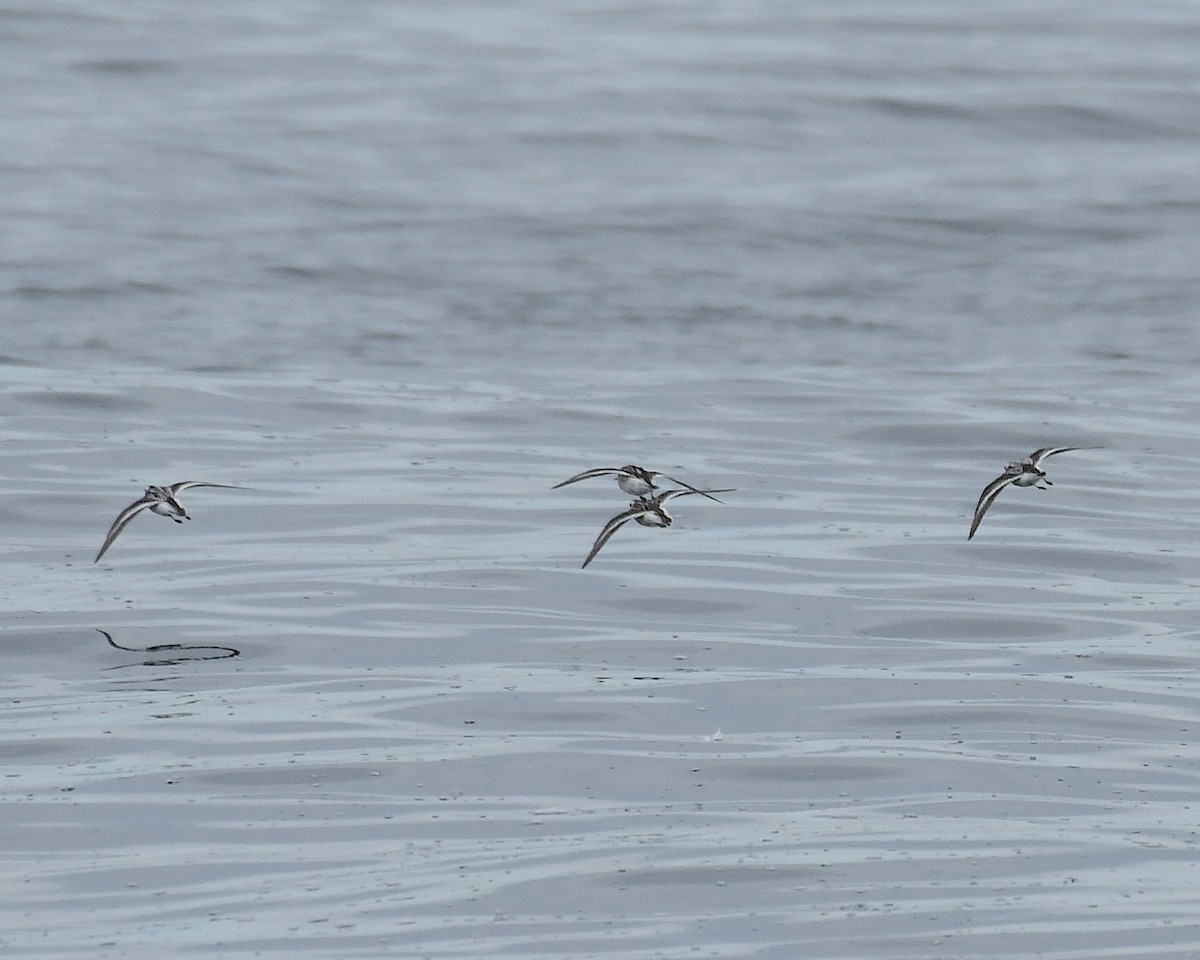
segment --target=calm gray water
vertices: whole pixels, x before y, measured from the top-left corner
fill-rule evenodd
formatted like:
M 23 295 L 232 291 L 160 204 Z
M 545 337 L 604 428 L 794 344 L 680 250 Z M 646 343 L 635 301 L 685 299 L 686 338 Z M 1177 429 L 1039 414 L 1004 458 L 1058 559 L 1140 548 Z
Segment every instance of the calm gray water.
M 1200 8 L 1189 2 L 648 2 L 62 2 L 1 5 L 0 458 L 0 643 L 7 669 L 0 683 L 0 948 L 11 957 L 848 958 L 867 960 L 1194 958 L 1200 950 L 1196 587 L 1200 584 L 1199 325 Z M 549 489 L 578 470 L 630 462 L 736 494 L 674 500 L 669 530 L 626 525 L 585 571 L 578 568 L 602 525 L 629 502 L 608 479 Z M 1049 459 L 1051 489 L 1004 491 L 970 544 L 965 539 L 978 492 L 1010 459 L 1047 445 L 1102 446 Z M 94 565 L 108 523 L 147 485 L 186 478 L 245 486 L 188 491 L 189 524 L 141 515 Z

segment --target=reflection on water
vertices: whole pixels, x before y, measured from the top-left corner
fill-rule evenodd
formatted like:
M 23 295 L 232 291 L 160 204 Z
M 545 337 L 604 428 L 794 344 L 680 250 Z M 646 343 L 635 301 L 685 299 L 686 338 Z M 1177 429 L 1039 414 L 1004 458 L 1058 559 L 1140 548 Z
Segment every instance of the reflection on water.
M 107 668 L 111 670 L 122 669 L 132 666 L 172 666 L 189 661 L 225 659 L 240 656 L 240 651 L 235 648 L 217 645 L 172 643 L 156 644 L 144 647 L 128 647 L 117 643 L 109 632 L 96 628 L 104 636 L 108 644 L 116 649 L 130 652 L 157 655 L 152 658 L 143 660 L 136 664 L 124 664 Z M 166 653 L 173 654 L 168 657 L 157 656 Z

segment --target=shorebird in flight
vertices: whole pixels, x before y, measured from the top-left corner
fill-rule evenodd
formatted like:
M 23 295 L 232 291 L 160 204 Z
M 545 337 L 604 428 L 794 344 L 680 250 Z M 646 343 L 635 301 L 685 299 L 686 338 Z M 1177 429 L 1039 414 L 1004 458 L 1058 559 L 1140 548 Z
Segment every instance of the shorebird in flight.
M 1065 452 L 1099 448 L 1091 446 L 1087 447 L 1047 447 L 1039 449 L 1026 458 L 1008 463 L 1002 474 L 986 486 L 979 497 L 968 536 L 968 541 L 974 536 L 985 514 L 1000 492 L 1007 486 L 1034 487 L 1043 490 L 1052 484 L 1041 467 L 1041 463 L 1045 458 Z
M 628 509 L 610 519 L 604 526 L 581 567 L 586 568 L 612 536 L 623 526 L 632 520 L 643 526 L 656 527 L 666 527 L 672 524 L 673 518 L 665 508 L 665 502 L 674 497 L 700 494 L 715 500 L 710 494 L 725 492 L 734 492 L 734 488 L 706 490 L 689 489 L 684 490 L 674 489 L 665 491 L 655 497 L 647 499 L 640 498 L 632 501 Z
M 717 502 L 721 502 L 707 492 L 694 487 L 682 481 L 657 471 L 652 471 L 636 465 L 629 464 L 619 468 L 597 468 L 580 473 L 550 488 L 556 489 L 579 481 L 613 474 L 619 487 L 624 493 L 644 499 L 658 489 L 658 485 L 655 481 L 655 477 L 661 477 L 684 488 L 693 493 L 698 493 Z
M 147 487 L 142 497 L 122 510 L 111 526 L 94 562 L 98 562 L 108 550 L 115 540 L 135 516 L 147 509 L 154 513 L 180 523 L 190 518 L 185 509 L 178 499 L 178 495 L 184 490 L 195 487 L 214 487 L 234 489 L 246 489 L 233 485 L 212 483 L 197 481 L 185 481 L 163 486 L 151 485 Z

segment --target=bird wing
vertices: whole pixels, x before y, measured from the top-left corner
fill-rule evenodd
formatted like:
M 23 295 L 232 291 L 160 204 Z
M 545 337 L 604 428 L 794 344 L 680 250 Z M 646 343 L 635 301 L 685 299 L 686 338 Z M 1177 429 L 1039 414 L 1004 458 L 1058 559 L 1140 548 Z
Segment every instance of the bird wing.
M 99 561 L 119 535 L 134 517 L 157 501 L 153 497 L 145 496 L 126 507 L 117 517 L 111 526 L 103 543 L 93 563 Z
M 653 499 L 660 504 L 674 497 L 695 494 L 703 495 L 709 499 L 719 503 L 724 503 L 710 494 L 719 493 L 735 492 L 736 488 L 723 488 L 704 490 L 690 487 L 686 484 L 682 484 L 689 489 L 681 490 L 671 490 L 665 491 Z M 680 483 L 676 479 L 674 482 Z
M 583 480 L 607 475 L 624 473 L 622 468 L 595 468 L 578 474 L 564 481 L 553 486 L 551 489 L 556 489 Z
M 654 512 L 650 507 L 639 507 L 635 506 L 611 518 L 605 525 L 598 536 L 582 566 L 583 569 L 589 564 L 608 541 L 623 525 L 639 516 Z
M 730 492 L 723 490 L 702 490 L 675 478 L 665 474 L 660 475 L 674 483 L 686 488 L 686 492 L 699 494 L 719 503 L 723 502 L 710 494 L 714 492 Z M 684 491 L 676 491 L 677 495 Z
M 1006 472 L 987 485 L 983 490 L 978 502 L 968 536 L 968 541 L 973 537 L 985 514 L 998 495 L 1005 487 L 1013 482 L 1019 474 L 1012 473 Z
M 235 489 L 244 489 L 246 488 L 234 485 L 189 480 L 179 482 L 169 485 L 164 488 L 174 497 L 186 489 L 197 487 L 211 487 Z
M 1047 457 L 1059 454 L 1063 452 L 1091 449 L 1100 449 L 1097 447 L 1087 446 L 1089 447 L 1052 447 L 1040 448 L 1030 455 L 1029 460 L 1035 468 L 1039 466 L 1041 461 Z
M 985 498 L 989 504 L 1004 485 L 1003 481 L 1010 480 L 1015 480 L 1024 474 L 1024 468 L 1020 462 L 1008 464 L 1001 476 L 984 487 L 976 506 L 976 513 L 987 509 L 984 505 Z M 1001 485 L 994 490 L 992 488 L 997 484 Z

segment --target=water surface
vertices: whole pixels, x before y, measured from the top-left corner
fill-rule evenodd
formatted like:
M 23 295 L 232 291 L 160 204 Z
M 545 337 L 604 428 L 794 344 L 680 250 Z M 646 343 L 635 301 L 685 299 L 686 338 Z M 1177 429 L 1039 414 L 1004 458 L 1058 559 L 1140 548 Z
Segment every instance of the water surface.
M 0 438 L 3 876 L 0 946 L 16 957 L 340 957 L 1192 958 L 1196 952 L 1196 536 L 1200 459 L 1196 317 L 1196 12 L 1191 4 L 722 4 L 567 2 L 168 5 L 149 0 L 0 9 L 8 137 L 2 196 Z M 675 500 L 669 530 L 627 526 L 581 571 L 593 538 L 628 501 L 609 480 L 549 489 L 582 469 L 633 462 L 736 494 Z M 965 538 L 978 492 L 1011 458 L 1054 444 L 1103 446 L 1049 460 L 1052 489 L 1004 491 L 970 544 Z M 246 486 L 188 491 L 188 524 L 142 515 L 94 565 L 108 523 L 148 485 L 186 478 Z

